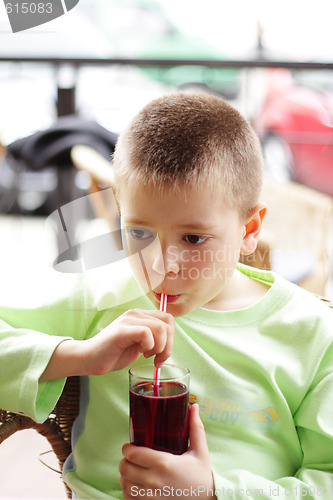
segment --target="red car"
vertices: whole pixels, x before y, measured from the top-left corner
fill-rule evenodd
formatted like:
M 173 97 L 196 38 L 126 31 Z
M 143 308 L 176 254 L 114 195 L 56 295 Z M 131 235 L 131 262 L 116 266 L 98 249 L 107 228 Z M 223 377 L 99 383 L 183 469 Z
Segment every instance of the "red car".
M 294 180 L 327 194 L 333 196 L 333 93 L 316 85 L 308 86 L 299 85 L 287 69 L 270 69 L 267 73 L 266 92 L 260 112 L 253 118 L 253 125 L 261 140 L 265 159 L 265 166 L 268 173 L 280 180 Z M 330 83 L 333 90 L 333 79 Z

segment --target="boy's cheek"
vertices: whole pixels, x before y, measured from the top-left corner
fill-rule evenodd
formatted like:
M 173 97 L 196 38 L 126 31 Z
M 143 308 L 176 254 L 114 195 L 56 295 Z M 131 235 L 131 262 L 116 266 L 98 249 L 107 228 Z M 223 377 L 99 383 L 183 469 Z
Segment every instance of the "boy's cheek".
M 136 278 L 145 293 L 147 293 L 151 290 L 155 289 L 163 282 L 164 278 L 164 274 L 157 273 L 153 271 L 151 262 L 143 256 L 143 252 L 140 252 L 129 256 L 129 263 Z

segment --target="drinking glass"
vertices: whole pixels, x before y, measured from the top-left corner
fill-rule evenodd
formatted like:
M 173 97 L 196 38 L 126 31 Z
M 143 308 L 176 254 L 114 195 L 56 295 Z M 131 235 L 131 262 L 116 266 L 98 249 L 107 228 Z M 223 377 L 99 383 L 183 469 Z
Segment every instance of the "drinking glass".
M 188 448 L 188 431 L 189 386 L 190 374 L 188 368 L 169 364 L 165 364 L 161 367 L 159 379 L 154 380 L 154 365 L 148 364 L 134 367 L 129 370 L 130 382 L 130 442 L 136 445 L 148 447 L 157 450 L 170 452 L 174 454 L 183 454 Z

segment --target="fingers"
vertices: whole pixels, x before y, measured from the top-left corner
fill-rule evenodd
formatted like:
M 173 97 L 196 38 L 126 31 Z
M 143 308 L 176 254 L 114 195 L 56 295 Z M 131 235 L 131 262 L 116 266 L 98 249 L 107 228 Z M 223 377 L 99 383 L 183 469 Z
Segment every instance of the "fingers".
M 119 464 L 119 470 L 123 484 L 125 481 L 143 486 L 144 484 L 143 472 L 143 468 L 138 465 L 134 464 L 130 462 L 124 457 Z
M 174 329 L 174 318 L 169 314 L 159 311 L 153 311 L 137 309 L 132 309 L 125 312 L 94 336 L 84 341 L 81 358 L 83 361 L 82 373 L 89 375 L 100 375 L 124 368 L 134 362 L 143 354 L 147 358 L 155 355 L 159 356 L 162 364 L 171 354 L 173 345 Z
M 172 351 L 174 335 L 174 319 L 170 314 L 159 311 L 149 311 L 137 309 L 128 311 L 122 315 L 128 329 L 127 331 L 131 340 L 140 344 L 140 350 L 146 358 L 157 355 L 156 361 L 161 365 L 168 359 Z
M 140 488 L 140 498 L 146 498 L 145 492 L 150 489 L 150 491 L 163 488 L 164 481 L 160 477 L 157 471 L 161 468 L 164 472 L 168 471 L 170 454 L 126 443 L 123 447 L 122 451 L 124 456 L 119 465 L 119 471 L 121 476 L 120 483 L 123 490 L 124 498 L 128 499 L 137 495 L 136 491 Z
M 158 353 L 156 354 L 155 361 L 155 366 L 159 368 L 170 356 L 172 352 L 174 340 L 174 318 L 171 316 L 172 321 L 170 322 L 169 327 L 167 330 L 167 334 L 165 342 L 164 349 Z
M 123 448 L 123 453 L 124 457 L 119 464 L 120 480 L 120 484 L 123 490 L 123 494 L 124 498 L 128 499 L 135 495 L 135 488 L 142 490 L 141 497 L 145 495 L 144 491 L 147 486 L 153 479 L 152 469 L 145 467 L 145 461 L 139 458 L 141 453 L 136 453 L 136 447 L 134 445 L 126 444 Z M 140 447 L 139 452 L 146 451 Z
M 149 330 L 145 332 L 151 336 L 151 348 L 143 349 L 144 357 L 148 358 L 154 355 L 164 352 L 167 344 L 168 335 L 169 335 L 168 329 L 164 323 L 159 321 L 153 320 L 148 319 L 146 322 L 146 326 Z
M 133 445 L 135 444 L 125 443 L 122 449 L 122 453 L 126 460 L 130 462 L 143 468 L 150 468 L 161 462 L 161 460 L 166 461 L 164 460 L 168 458 L 169 454 L 165 452 L 157 451 L 149 448 Z
M 176 455 L 129 444 L 124 445 L 122 451 L 124 457 L 121 462 L 119 468 L 124 498 L 128 500 L 139 496 L 144 500 L 154 497 L 158 498 L 170 495 L 170 491 L 197 492 L 193 496 L 206 497 L 213 497 L 213 494 L 201 495 L 197 493 L 205 491 L 209 492 L 214 490 L 214 482 L 211 469 L 208 449 L 203 425 L 199 416 L 199 405 L 192 405 L 190 412 L 190 449 L 182 455 Z
M 158 313 L 158 317 L 161 317 L 167 326 L 166 331 L 166 337 L 164 347 L 163 349 L 156 353 L 155 364 L 157 367 L 161 367 L 164 362 L 169 358 L 172 352 L 174 340 L 175 318 L 170 314 L 159 311 L 155 311 L 153 312 Z
M 120 479 L 120 485 L 123 491 L 123 498 L 127 500 L 129 500 L 133 498 L 138 498 L 138 497 L 143 500 L 145 496 L 145 491 L 142 485 L 134 483 L 122 477 Z
M 201 420 L 199 413 L 199 404 L 193 404 L 190 409 L 189 422 L 189 431 L 190 445 L 189 450 L 193 452 L 196 456 L 201 457 L 209 460 L 209 453 L 204 426 Z

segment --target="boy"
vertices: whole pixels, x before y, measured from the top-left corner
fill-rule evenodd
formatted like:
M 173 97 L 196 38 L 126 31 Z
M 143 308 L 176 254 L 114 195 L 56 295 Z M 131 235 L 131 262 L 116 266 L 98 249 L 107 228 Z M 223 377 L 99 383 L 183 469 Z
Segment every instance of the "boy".
M 255 249 L 267 206 L 258 201 L 262 175 L 262 160 L 259 143 L 251 128 L 238 112 L 220 98 L 199 94 L 176 93 L 160 98 L 147 105 L 120 136 L 114 156 L 117 198 L 121 211 L 122 226 L 134 277 L 120 263 L 119 280 L 114 272 L 108 288 L 113 294 L 115 306 L 97 311 L 92 308 L 94 298 L 80 280 L 69 289 L 66 297 L 55 289 L 54 294 L 59 296 L 21 310 L 5 308 L 1 311 L 2 327 L 0 331 L 1 383 L 0 407 L 26 413 L 39 420 L 45 419 L 60 395 L 66 376 L 82 375 L 80 413 L 73 430 L 74 451 L 65 466 L 65 478 L 78 498 L 157 498 L 161 497 L 234 498 L 300 498 L 306 495 L 329 498 L 333 492 L 333 350 L 332 317 L 328 309 L 308 293 L 272 274 L 237 264 L 240 254 L 251 254 Z M 128 444 L 128 367 L 134 363 L 143 364 L 142 354 L 159 365 L 167 360 L 188 367 L 191 373 L 191 399 L 196 402 L 190 410 L 190 451 L 178 456 Z M 161 292 L 168 295 L 168 313 L 157 311 Z M 67 277 L 61 277 L 68 289 Z

